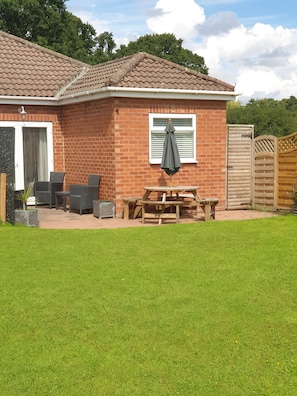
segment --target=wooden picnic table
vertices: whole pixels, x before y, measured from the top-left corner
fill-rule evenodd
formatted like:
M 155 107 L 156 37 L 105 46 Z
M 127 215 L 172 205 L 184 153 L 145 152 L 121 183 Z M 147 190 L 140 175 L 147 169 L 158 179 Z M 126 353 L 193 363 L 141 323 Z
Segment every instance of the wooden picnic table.
M 184 205 L 184 200 L 181 194 L 189 194 L 193 201 L 197 201 L 201 199 L 198 193 L 199 186 L 148 186 L 144 187 L 145 193 L 142 199 L 142 220 L 143 224 L 146 218 L 157 218 L 160 224 L 162 223 L 162 219 L 175 219 L 177 223 L 179 222 L 180 210 L 180 206 Z M 146 206 L 151 204 L 155 205 L 160 208 L 160 211 L 156 213 L 151 213 L 146 211 Z M 153 193 L 157 193 L 159 196 L 161 193 L 161 200 L 158 196 L 156 200 L 151 200 L 149 196 Z M 165 209 L 169 207 L 172 208 L 175 206 L 175 212 L 165 213 Z
M 199 186 L 149 186 L 144 188 L 146 191 L 143 197 L 143 200 L 147 200 L 151 193 L 155 192 L 157 193 L 161 193 L 162 195 L 162 201 L 167 201 L 168 197 L 172 197 L 175 195 L 176 199 L 178 199 L 181 194 L 192 194 L 194 198 L 197 202 L 201 199 L 198 193 Z
M 132 218 L 137 218 L 141 212 L 145 212 L 145 205 L 158 205 L 162 207 L 164 212 L 166 205 L 171 207 L 175 205 L 178 213 L 176 220 L 178 223 L 179 213 L 179 206 L 187 206 L 191 208 L 197 208 L 199 206 L 204 212 L 206 221 L 215 219 L 215 208 L 218 203 L 218 198 L 201 198 L 198 192 L 200 187 L 195 185 L 191 186 L 148 186 L 144 187 L 145 192 L 143 197 L 124 198 L 124 219 L 130 219 L 130 203 L 132 206 Z M 159 217 L 159 224 L 161 224 L 161 217 L 166 218 L 166 214 L 161 212 L 162 216 Z M 151 198 L 152 193 L 158 196 L 153 198 Z M 168 203 L 171 201 L 178 201 L 178 203 Z M 167 218 L 172 218 L 169 214 Z

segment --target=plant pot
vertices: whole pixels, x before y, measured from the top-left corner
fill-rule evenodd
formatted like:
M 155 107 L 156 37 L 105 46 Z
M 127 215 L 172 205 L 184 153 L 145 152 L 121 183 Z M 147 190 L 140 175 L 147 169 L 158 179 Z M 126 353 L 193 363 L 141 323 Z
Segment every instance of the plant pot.
M 24 225 L 30 227 L 39 227 L 39 210 L 37 209 L 30 209 L 26 210 L 18 209 L 19 210 L 15 210 L 15 224 L 19 224 Z

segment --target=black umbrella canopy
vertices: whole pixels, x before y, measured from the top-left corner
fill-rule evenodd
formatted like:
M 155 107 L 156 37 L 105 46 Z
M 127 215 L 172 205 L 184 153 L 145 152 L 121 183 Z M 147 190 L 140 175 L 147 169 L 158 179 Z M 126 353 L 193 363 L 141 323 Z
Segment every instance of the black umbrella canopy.
M 179 153 L 176 141 L 175 134 L 174 136 L 175 129 L 169 118 L 168 124 L 165 129 L 166 134 L 164 142 L 163 152 L 161 164 L 161 168 L 170 176 L 170 182 L 172 181 L 171 176 L 178 172 L 181 166 Z

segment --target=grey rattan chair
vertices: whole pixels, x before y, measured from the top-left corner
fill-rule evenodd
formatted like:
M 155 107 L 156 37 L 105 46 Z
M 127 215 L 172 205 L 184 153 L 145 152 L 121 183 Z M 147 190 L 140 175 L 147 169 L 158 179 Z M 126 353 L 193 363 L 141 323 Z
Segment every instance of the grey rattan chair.
M 35 208 L 39 202 L 39 204 L 48 204 L 50 207 L 55 206 L 55 195 L 56 191 L 63 191 L 63 184 L 64 180 L 65 172 L 50 172 L 50 181 L 36 181 L 34 185 L 35 199 Z
M 95 175 L 91 174 L 88 178 L 88 185 L 70 185 L 69 192 L 70 193 L 69 200 L 69 211 L 71 212 L 75 210 L 79 211 L 80 215 L 86 210 L 93 211 L 93 201 L 98 199 L 101 175 Z

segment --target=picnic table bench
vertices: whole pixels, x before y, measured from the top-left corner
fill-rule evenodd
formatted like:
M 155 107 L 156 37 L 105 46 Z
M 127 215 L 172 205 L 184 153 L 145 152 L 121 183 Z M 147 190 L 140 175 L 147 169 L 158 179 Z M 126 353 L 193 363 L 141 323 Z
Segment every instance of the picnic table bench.
M 142 210 L 142 223 L 144 223 L 146 219 L 158 219 L 160 225 L 163 219 L 174 219 L 178 224 L 180 217 L 180 206 L 184 204 L 184 201 L 172 200 L 174 201 L 151 200 L 141 200 Z M 151 206 L 155 206 L 155 212 L 146 211 Z M 165 209 L 170 208 L 174 208 L 175 206 L 175 211 L 165 212 Z
M 124 205 L 124 210 L 123 214 L 124 220 L 129 220 L 130 218 L 134 219 L 137 218 L 141 211 L 142 205 L 141 206 L 142 197 L 129 197 L 123 199 Z

